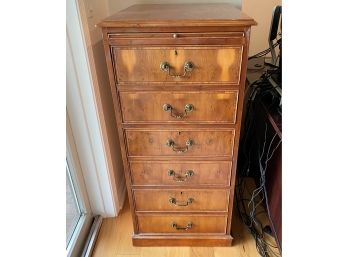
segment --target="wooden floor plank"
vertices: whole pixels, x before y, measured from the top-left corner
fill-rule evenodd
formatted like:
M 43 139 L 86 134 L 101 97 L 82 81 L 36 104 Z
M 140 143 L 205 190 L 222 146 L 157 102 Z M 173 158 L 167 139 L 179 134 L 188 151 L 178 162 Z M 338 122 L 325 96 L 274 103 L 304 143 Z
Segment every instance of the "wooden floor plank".
M 115 257 L 140 257 L 140 255 L 128 254 L 119 254 L 115 255 Z
M 115 257 L 140 257 L 140 255 L 128 254 L 119 254 L 115 255 Z
M 168 247 L 141 247 L 141 257 L 170 257 L 168 256 L 174 257 L 181 256 L 180 248 L 179 250 L 178 247 L 173 247 L 177 249 L 172 249 L 171 254 Z M 172 255 L 169 255 L 170 254 Z
M 190 247 L 190 253 L 189 257 L 214 257 L 214 251 L 213 247 Z
M 116 255 L 116 247 L 115 240 L 117 237 L 118 230 L 116 230 L 116 219 L 103 219 L 102 225 L 100 229 L 95 247 L 94 246 L 93 256 L 115 257 Z

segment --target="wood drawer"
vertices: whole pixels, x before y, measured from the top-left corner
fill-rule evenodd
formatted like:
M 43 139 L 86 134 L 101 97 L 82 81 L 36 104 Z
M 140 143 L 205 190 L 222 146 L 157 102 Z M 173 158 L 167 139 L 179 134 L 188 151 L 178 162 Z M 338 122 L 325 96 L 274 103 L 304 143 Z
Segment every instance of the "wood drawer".
M 217 161 L 211 162 L 204 161 L 198 162 L 181 161 L 179 162 L 160 162 L 150 161 L 144 162 L 130 162 L 130 166 L 132 181 L 133 185 L 149 186 L 154 185 L 171 185 L 178 186 L 203 185 L 226 186 L 230 185 L 231 168 L 232 162 Z
M 234 124 L 236 122 L 236 118 L 238 98 L 238 90 L 227 92 L 228 91 L 220 92 L 183 92 L 185 91 L 177 92 L 168 91 L 164 92 L 153 91 L 145 92 L 120 92 L 120 99 L 122 111 L 123 121 L 131 123 L 136 122 L 215 122 L 230 123 Z
M 218 215 L 138 215 L 139 233 L 178 233 L 182 234 L 191 233 L 217 233 L 222 234 L 226 233 L 227 217 Z
M 235 131 L 234 129 L 224 130 L 220 129 L 202 130 L 203 129 L 191 130 L 186 129 L 168 130 L 164 129 L 158 130 L 126 129 L 126 133 L 128 152 L 128 156 L 202 156 L 200 157 L 209 156 L 227 156 L 232 157 L 233 153 L 232 151 L 234 143 Z
M 227 211 L 229 200 L 229 195 L 230 191 L 225 189 L 134 189 L 133 193 L 135 200 L 136 210 L 139 211 Z
M 216 83 L 220 82 L 224 83 L 239 84 L 240 78 L 242 56 L 243 46 L 232 46 L 230 47 L 157 47 L 135 48 L 113 48 L 113 55 L 115 59 L 118 82 L 183 82 Z M 193 65 L 192 71 L 184 72 L 185 64 L 191 62 Z M 162 70 L 160 65 L 165 63 L 169 64 L 169 71 Z M 181 75 L 179 76 L 172 76 L 170 75 Z M 184 74 L 185 72 L 185 76 L 180 76 Z

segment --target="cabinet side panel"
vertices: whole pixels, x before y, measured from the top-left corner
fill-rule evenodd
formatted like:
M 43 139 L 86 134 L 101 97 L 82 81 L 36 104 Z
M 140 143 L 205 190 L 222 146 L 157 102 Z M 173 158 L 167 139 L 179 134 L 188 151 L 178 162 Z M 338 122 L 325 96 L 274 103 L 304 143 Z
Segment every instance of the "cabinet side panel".
M 123 163 L 125 177 L 126 181 L 128 196 L 130 207 L 132 213 L 133 225 L 135 234 L 137 234 L 138 228 L 136 217 L 134 214 L 134 203 L 132 195 L 131 186 L 131 179 L 129 170 L 129 164 L 127 158 L 127 154 L 125 137 L 123 132 L 121 111 L 120 106 L 117 89 L 115 82 L 116 80 L 114 70 L 114 64 L 112 61 L 111 53 L 112 53 L 110 46 L 107 39 L 107 35 L 108 31 L 107 28 L 103 28 L 103 43 L 105 54 L 106 59 L 109 78 L 111 90 L 116 119 L 117 127 L 118 134 L 119 138 Z
M 236 130 L 235 137 L 234 146 L 233 153 L 234 151 L 233 160 L 231 178 L 231 188 L 232 188 L 230 196 L 229 213 L 232 214 L 228 217 L 227 232 L 229 234 L 231 233 L 232 215 L 233 206 L 234 202 L 234 193 L 236 174 L 238 154 L 240 135 L 241 125 L 243 112 L 244 100 L 245 86 L 247 67 L 249 47 L 250 33 L 250 26 L 245 29 L 245 36 L 246 38 L 243 53 L 241 76 L 238 107 L 237 112 Z

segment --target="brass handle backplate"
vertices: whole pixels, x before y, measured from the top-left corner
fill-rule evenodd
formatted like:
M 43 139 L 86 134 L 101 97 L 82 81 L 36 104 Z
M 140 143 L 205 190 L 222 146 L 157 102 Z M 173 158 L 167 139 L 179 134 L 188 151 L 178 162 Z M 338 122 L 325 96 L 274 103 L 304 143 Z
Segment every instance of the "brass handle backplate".
M 166 142 L 166 144 L 169 148 L 170 146 L 174 152 L 182 153 L 187 152 L 192 145 L 193 145 L 193 141 L 192 139 L 188 139 L 186 142 L 186 146 L 184 147 L 180 147 L 175 145 L 175 143 L 172 139 L 168 139 Z
M 190 61 L 186 61 L 183 68 L 184 72 L 181 74 L 176 74 L 171 72 L 171 68 L 170 64 L 166 61 L 162 62 L 161 61 L 160 68 L 161 70 L 165 72 L 170 76 L 175 78 L 179 78 L 186 77 L 188 73 L 192 72 L 194 67 L 193 63 Z
M 191 220 L 186 226 L 187 227 L 180 227 L 175 223 L 177 222 L 172 222 L 171 225 L 171 227 L 176 229 L 177 230 L 185 230 L 192 229 L 193 224 L 192 224 Z
M 185 112 L 181 113 L 174 112 L 174 108 L 169 104 L 164 104 L 163 106 L 163 110 L 170 113 L 171 116 L 177 119 L 183 119 L 186 115 L 187 117 L 188 113 L 193 111 L 194 110 L 194 106 L 191 104 L 186 104 L 184 108 L 184 111 Z
M 177 201 L 176 198 L 172 197 L 169 198 L 169 203 L 174 204 L 172 205 L 183 206 L 188 206 L 188 205 L 193 203 L 194 199 L 193 198 L 189 198 L 185 201 Z
M 178 174 L 176 174 L 174 170 L 168 170 L 168 176 L 172 176 L 174 181 L 181 182 L 187 181 L 186 180 L 194 175 L 194 172 L 192 170 L 188 170 L 186 171 L 184 176 L 182 176 Z

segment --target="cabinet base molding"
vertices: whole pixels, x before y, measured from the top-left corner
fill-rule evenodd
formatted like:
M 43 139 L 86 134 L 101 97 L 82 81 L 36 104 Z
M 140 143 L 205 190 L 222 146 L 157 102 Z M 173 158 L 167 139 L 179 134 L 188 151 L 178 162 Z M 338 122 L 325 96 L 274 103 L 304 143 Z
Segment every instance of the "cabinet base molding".
M 150 235 L 152 236 L 144 235 L 133 235 L 132 240 L 134 246 L 139 246 L 143 247 L 150 246 L 199 246 L 203 247 L 205 246 L 210 247 L 214 246 L 216 247 L 231 246 L 233 240 L 232 236 L 228 235 L 214 236 L 201 236 L 203 235 L 195 236 L 189 236 L 185 237 L 181 235 L 177 236 L 167 236 L 169 235 L 164 236 Z

